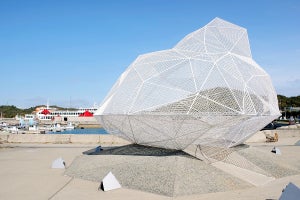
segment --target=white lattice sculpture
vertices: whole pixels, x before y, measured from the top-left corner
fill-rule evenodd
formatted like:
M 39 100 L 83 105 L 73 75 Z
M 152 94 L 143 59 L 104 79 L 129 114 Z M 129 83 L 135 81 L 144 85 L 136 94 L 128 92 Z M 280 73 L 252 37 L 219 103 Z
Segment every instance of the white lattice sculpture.
M 110 133 L 118 136 L 137 144 L 174 149 L 183 149 L 192 144 L 216 147 L 231 147 L 241 143 L 280 115 L 278 108 L 277 97 L 269 76 L 252 58 L 246 29 L 217 18 L 204 27 L 188 35 L 173 48 L 141 55 L 132 63 L 120 77 L 111 90 L 96 113 L 96 117 L 106 130 Z

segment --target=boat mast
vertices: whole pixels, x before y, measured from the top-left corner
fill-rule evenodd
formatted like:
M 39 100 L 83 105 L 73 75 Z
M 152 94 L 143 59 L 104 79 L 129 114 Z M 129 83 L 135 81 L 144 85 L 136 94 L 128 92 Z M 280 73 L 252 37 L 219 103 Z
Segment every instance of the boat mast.
M 49 99 L 47 99 L 47 102 L 46 109 L 49 110 Z

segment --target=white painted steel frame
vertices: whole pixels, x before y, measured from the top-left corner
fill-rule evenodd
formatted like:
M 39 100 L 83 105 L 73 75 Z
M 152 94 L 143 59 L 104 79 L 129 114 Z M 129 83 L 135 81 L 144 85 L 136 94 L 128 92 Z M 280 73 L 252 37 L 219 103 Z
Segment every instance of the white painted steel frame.
M 228 148 L 240 144 L 271 121 L 277 118 L 280 114 L 277 101 L 277 96 L 269 76 L 252 58 L 246 29 L 218 18 L 216 18 L 202 28 L 189 34 L 171 49 L 140 55 L 122 74 L 104 100 L 101 106 L 95 114 L 95 116 L 109 133 L 117 135 L 134 143 L 172 149 L 184 149 L 192 144 L 215 147 Z

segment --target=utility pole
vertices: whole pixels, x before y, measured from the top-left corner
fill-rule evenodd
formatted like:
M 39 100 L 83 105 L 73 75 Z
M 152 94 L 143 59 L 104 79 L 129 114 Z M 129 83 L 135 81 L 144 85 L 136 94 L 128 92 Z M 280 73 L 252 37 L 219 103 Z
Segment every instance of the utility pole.
M 285 120 L 286 118 L 286 107 L 284 108 L 285 114 Z
M 72 99 L 70 95 L 70 100 L 69 105 L 70 103 L 69 108 L 72 108 Z

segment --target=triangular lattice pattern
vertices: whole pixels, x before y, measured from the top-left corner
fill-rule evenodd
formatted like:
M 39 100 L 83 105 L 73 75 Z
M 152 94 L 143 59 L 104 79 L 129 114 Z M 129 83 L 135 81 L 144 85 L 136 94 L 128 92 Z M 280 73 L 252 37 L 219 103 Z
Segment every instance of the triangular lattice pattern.
M 216 18 L 204 27 L 189 34 L 171 49 L 140 55 L 120 77 L 102 103 L 95 116 L 109 133 L 114 134 L 138 144 L 174 149 L 183 149 L 192 144 L 207 146 L 226 148 L 240 144 L 271 121 L 279 116 L 277 97 L 269 76 L 252 58 L 246 29 L 220 19 Z

